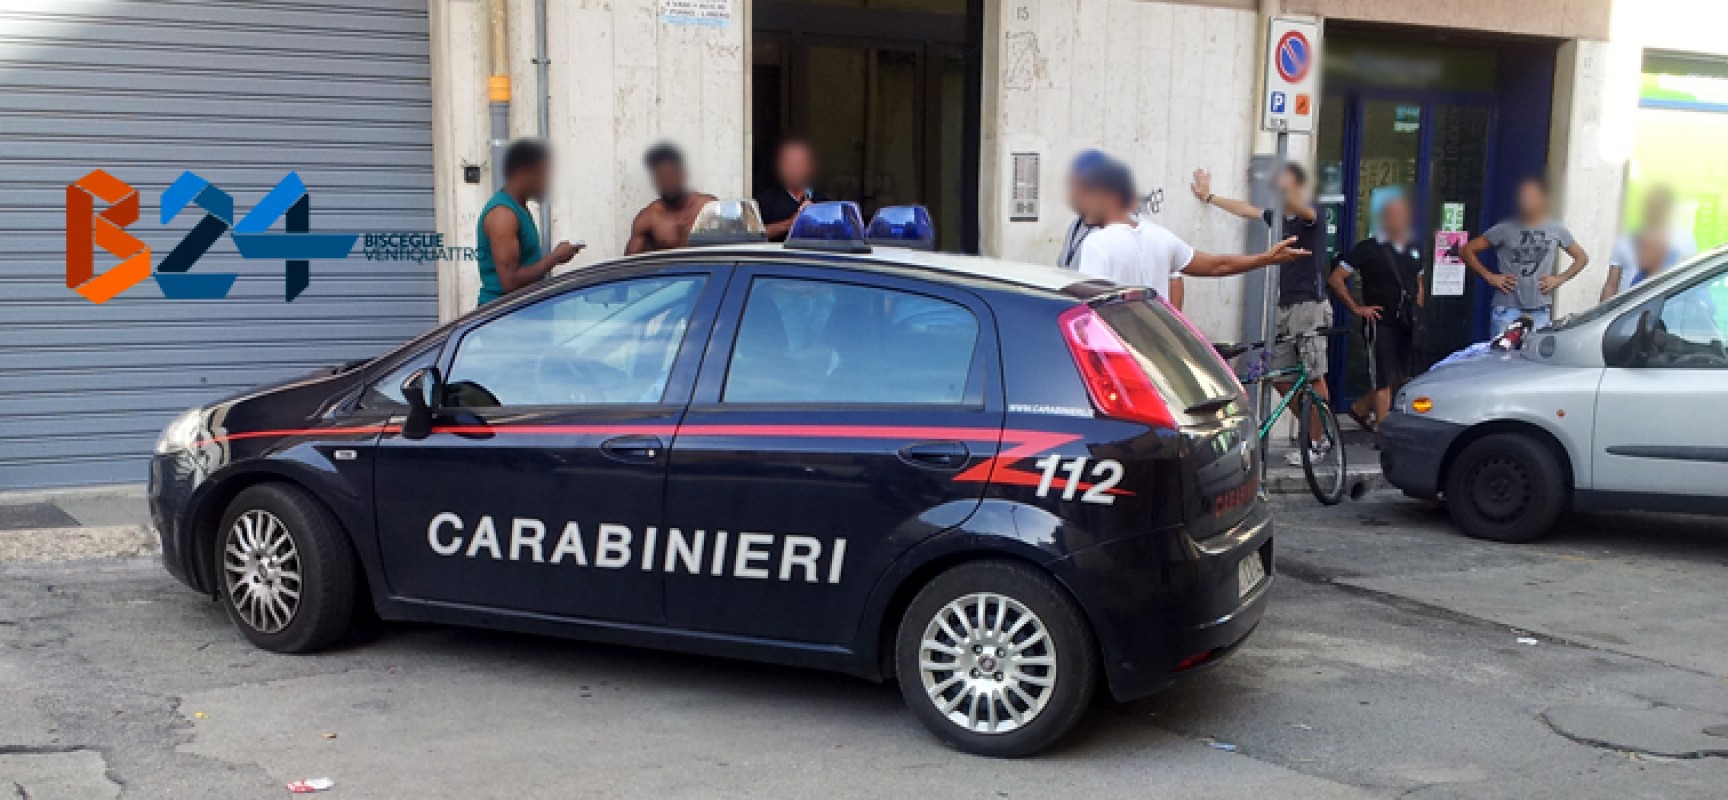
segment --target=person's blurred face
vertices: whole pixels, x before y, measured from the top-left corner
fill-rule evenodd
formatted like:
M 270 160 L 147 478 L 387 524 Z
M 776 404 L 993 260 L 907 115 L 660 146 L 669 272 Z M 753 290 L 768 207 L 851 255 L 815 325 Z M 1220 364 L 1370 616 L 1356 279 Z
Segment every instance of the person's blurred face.
M 781 147 L 777 157 L 776 173 L 783 188 L 790 189 L 809 189 L 814 175 L 814 158 L 808 146 L 801 143 L 790 143 Z
M 1278 175 L 1276 185 L 1287 206 L 1292 206 L 1306 203 L 1306 185 L 1297 179 L 1295 175 L 1288 170 L 1281 170 Z
M 550 181 L 551 169 L 550 159 L 546 158 L 536 165 L 523 170 L 519 174 L 519 184 L 527 197 L 536 200 L 544 198 Z
M 1380 220 L 1380 226 L 1383 233 L 1392 241 L 1402 243 L 1407 241 L 1411 230 L 1411 214 L 1409 202 L 1400 196 L 1389 201 L 1382 208 Z
M 1635 255 L 1638 269 L 1648 275 L 1653 275 L 1665 268 L 1669 250 L 1669 244 L 1665 235 L 1645 235 L 1637 237 Z
M 1085 216 L 1086 188 L 1078 177 L 1071 175 L 1067 182 L 1067 197 L 1071 209 L 1081 216 Z
M 1114 193 L 1099 187 L 1076 183 L 1076 207 L 1086 224 L 1095 226 L 1104 224 L 1109 219 L 1114 216 L 1115 208 L 1119 204 Z
M 683 197 L 686 193 L 686 175 L 684 167 L 679 163 L 671 161 L 663 161 L 654 165 L 650 171 L 651 180 L 658 196 L 663 200 L 674 201 Z
M 1527 181 L 1520 185 L 1517 201 L 1520 216 L 1528 220 L 1533 220 L 1547 217 L 1549 208 L 1549 198 L 1546 189 L 1540 184 L 1534 181 Z

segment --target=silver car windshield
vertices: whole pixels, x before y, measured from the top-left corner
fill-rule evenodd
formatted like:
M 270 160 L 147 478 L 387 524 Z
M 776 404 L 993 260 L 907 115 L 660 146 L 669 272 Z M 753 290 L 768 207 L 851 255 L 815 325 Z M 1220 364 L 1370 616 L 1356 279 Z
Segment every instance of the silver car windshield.
M 1565 316 L 1550 327 L 1557 331 L 1579 326 L 1615 314 L 1624 308 L 1628 308 L 1666 290 L 1671 285 L 1697 277 L 1701 273 L 1715 269 L 1728 259 L 1728 245 L 1707 252 L 1698 254 L 1625 291 L 1619 293 L 1607 300 L 1587 310 Z

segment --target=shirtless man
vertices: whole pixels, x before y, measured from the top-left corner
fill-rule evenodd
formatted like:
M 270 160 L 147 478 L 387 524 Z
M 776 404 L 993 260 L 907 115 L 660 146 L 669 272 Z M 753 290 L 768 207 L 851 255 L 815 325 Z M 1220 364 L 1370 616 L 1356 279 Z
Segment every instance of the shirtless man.
M 663 143 L 652 148 L 645 154 L 644 162 L 659 198 L 640 211 L 632 223 L 630 237 L 625 253 L 631 254 L 680 248 L 686 246 L 696 216 L 705 204 L 716 199 L 712 195 L 691 192 L 687 185 L 687 174 L 682 154 L 674 145 Z

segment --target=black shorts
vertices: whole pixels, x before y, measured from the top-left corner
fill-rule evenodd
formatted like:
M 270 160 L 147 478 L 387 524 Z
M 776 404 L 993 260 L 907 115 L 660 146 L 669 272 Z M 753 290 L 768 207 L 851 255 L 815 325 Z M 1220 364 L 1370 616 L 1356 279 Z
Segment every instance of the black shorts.
M 1369 345 L 1370 375 L 1375 388 L 1389 388 L 1415 377 L 1414 333 L 1410 327 L 1386 321 L 1364 323 L 1363 334 Z

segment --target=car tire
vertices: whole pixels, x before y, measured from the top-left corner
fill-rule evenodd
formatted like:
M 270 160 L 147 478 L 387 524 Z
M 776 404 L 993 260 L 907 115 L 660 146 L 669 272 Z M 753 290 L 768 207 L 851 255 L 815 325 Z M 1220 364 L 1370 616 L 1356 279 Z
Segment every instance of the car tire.
M 1506 543 L 1521 543 L 1536 540 L 1549 530 L 1565 506 L 1567 489 L 1560 464 L 1548 447 L 1531 436 L 1513 433 L 1492 434 L 1467 445 L 1452 463 L 1446 478 L 1446 505 L 1455 525 L 1472 537 Z
M 281 653 L 307 653 L 324 649 L 341 639 L 354 621 L 360 575 L 353 550 L 341 525 L 321 502 L 300 488 L 268 482 L 250 487 L 237 494 L 222 516 L 214 556 L 218 597 L 230 618 L 246 638 L 260 648 Z
M 1032 755 L 1057 742 L 1076 725 L 1091 704 L 1098 678 L 1098 659 L 1093 634 L 1080 608 L 1061 586 L 1040 570 L 1014 562 L 986 561 L 965 564 L 939 574 L 920 590 L 903 613 L 896 639 L 896 670 L 903 697 L 919 722 L 956 750 L 982 756 L 1008 758 Z

